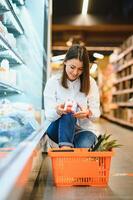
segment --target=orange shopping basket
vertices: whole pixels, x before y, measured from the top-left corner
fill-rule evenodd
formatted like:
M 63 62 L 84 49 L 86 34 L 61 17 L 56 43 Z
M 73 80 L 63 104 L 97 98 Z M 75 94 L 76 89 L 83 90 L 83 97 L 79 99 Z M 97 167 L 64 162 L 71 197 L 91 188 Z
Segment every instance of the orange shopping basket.
M 112 151 L 104 152 L 91 152 L 87 150 L 89 149 L 83 148 L 76 148 L 68 149 L 52 148 L 54 149 L 49 149 L 48 153 L 52 160 L 52 166 L 53 172 L 54 182 L 56 186 L 74 186 L 78 185 L 99 186 L 105 186 L 108 184 L 110 168 L 111 157 L 112 157 L 113 153 Z

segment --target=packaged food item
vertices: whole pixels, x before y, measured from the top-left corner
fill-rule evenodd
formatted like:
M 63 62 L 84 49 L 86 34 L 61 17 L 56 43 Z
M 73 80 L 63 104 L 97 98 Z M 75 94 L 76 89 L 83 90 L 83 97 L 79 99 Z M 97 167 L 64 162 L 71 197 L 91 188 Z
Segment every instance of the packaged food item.
M 65 103 L 64 110 L 68 112 L 76 112 L 77 110 L 77 102 L 73 100 L 68 99 Z
M 3 59 L 1 62 L 1 66 L 0 66 L 2 70 L 1 71 L 9 72 L 9 61 L 7 59 Z

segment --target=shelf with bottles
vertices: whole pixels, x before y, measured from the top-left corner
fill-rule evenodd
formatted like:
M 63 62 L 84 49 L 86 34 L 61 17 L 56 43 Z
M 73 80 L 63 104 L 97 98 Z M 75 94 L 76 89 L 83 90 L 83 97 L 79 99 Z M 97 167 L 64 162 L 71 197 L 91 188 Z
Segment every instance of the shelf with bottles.
M 120 67 L 117 68 L 119 69 L 115 71 L 117 75 L 117 78 L 122 78 L 127 76 L 133 74 L 133 53 L 132 56 L 123 66 L 122 63 Z
M 123 70 L 128 67 L 133 65 L 133 58 L 132 58 L 124 64 L 118 67 L 117 70 L 114 71 L 119 72 Z
M 133 46 L 132 45 L 130 46 L 118 55 L 116 59 L 114 59 L 113 63 L 119 62 L 121 60 L 123 60 L 121 59 L 127 56 L 127 55 L 133 51 Z M 125 59 L 125 61 L 126 61 L 126 60 Z
M 118 123 L 122 125 L 126 125 L 128 127 L 133 128 L 133 36 L 130 36 L 121 46 L 118 50 L 110 56 L 110 61 L 114 68 L 115 76 L 115 80 L 113 85 L 114 89 L 112 93 L 112 103 L 115 104 L 115 108 L 110 111 L 110 115 L 108 116 L 105 114 L 104 116 L 110 120 Z M 113 55 L 116 53 L 116 56 Z
M 113 95 L 117 95 L 124 94 L 133 93 L 133 88 L 128 88 L 130 89 L 124 89 L 113 92 Z
M 132 35 L 124 42 L 123 43 L 120 48 L 117 48 L 113 51 L 115 52 L 111 54 L 110 59 L 110 63 L 112 63 L 114 67 L 116 73 L 122 71 L 124 72 L 122 73 L 126 73 L 126 69 L 124 68 L 131 68 L 131 65 L 133 65 L 133 35 Z
M 131 74 L 122 78 L 117 79 L 114 83 L 115 85 L 120 84 L 122 84 L 123 86 L 124 87 L 123 82 L 127 81 L 126 84 L 127 85 L 131 85 L 129 84 L 131 80 L 132 78 L 133 80 L 133 74 Z M 124 83 L 124 84 L 125 84 L 126 83 Z
M 118 61 L 114 63 L 113 62 L 114 70 L 115 72 L 121 74 L 122 73 L 126 75 L 126 71 L 127 71 L 131 70 L 132 72 L 133 60 L 133 48 L 127 55 L 123 57 Z
M 6 83 L 0 82 L 0 96 L 4 96 L 12 94 L 21 94 L 24 92 L 22 91 L 17 88 Z
M 10 11 L 11 12 L 6 12 L 1 16 L 1 20 L 3 24 L 7 27 L 8 31 L 12 33 L 16 36 L 24 33 L 24 29 L 15 11 L 14 10 L 13 5 L 9 0 L 5 0 L 5 3 L 7 7 Z
M 114 95 L 112 99 L 113 103 L 117 104 L 119 106 L 129 106 L 129 107 L 133 105 L 133 93 L 128 93 L 124 94 Z
M 120 47 L 115 49 L 113 54 L 112 54 L 110 58 L 110 62 L 113 64 L 118 63 L 116 64 L 120 63 L 121 65 L 124 60 L 125 64 L 128 59 L 129 61 L 132 56 L 131 53 L 132 55 L 133 47 L 133 35 L 132 35 L 126 39 L 122 44 Z

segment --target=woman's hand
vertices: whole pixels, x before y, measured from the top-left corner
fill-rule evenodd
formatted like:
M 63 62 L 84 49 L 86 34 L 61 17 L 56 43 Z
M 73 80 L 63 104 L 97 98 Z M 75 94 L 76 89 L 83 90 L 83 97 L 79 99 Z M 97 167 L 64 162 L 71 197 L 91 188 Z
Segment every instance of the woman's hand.
M 92 112 L 88 109 L 83 109 L 78 103 L 78 106 L 80 109 L 81 110 L 73 114 L 74 117 L 77 118 L 82 119 L 89 118 L 92 114 Z
M 59 104 L 58 106 L 57 104 L 56 110 L 57 114 L 61 116 L 63 114 L 67 114 L 67 113 L 64 109 L 64 104 Z

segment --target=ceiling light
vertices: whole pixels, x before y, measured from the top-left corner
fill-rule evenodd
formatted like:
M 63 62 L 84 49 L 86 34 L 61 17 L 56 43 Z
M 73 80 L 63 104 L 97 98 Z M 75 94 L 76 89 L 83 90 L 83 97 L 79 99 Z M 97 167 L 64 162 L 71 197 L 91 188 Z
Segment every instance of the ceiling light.
M 93 57 L 100 59 L 103 59 L 104 57 L 105 56 L 99 53 L 93 53 Z
M 83 0 L 82 11 L 82 15 L 86 15 L 88 10 L 89 0 Z

